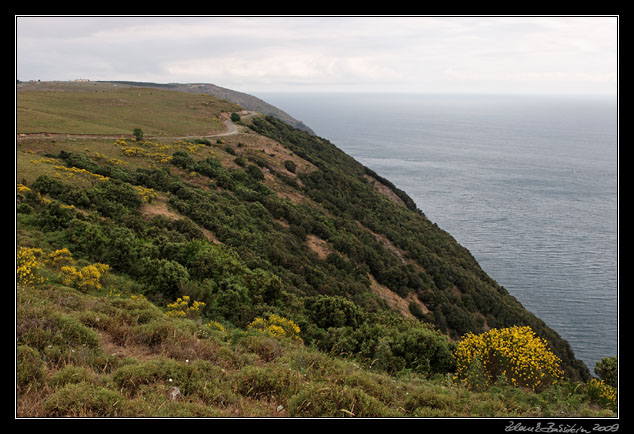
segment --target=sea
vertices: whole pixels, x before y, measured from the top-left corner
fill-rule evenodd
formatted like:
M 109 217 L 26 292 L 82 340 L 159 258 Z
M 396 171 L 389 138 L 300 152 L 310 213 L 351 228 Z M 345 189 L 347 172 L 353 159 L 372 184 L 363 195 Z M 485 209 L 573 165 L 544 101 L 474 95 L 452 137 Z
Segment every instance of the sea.
M 618 227 L 618 156 L 618 98 L 605 96 L 341 93 L 257 93 L 253 94 L 304 122 L 319 136 L 326 139 L 406 192 L 429 219 L 445 230 L 470 251 L 484 270 L 527 308 L 543 320 L 569 342 L 576 356 L 593 372 L 596 362 L 605 357 L 618 355 Z

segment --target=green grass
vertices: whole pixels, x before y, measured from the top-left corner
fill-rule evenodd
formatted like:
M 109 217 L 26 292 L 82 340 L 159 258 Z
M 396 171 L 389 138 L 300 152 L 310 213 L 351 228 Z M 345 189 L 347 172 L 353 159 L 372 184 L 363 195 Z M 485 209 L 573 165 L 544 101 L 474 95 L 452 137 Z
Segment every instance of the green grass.
M 26 90 L 18 91 L 17 98 L 18 134 L 29 133 L 101 134 L 112 135 L 131 134 L 134 128 L 141 128 L 146 136 L 170 136 L 203 135 L 224 131 L 224 124 L 219 118 L 220 113 L 241 110 L 237 105 L 208 96 L 162 90 L 101 85 L 94 90 L 85 85 L 68 89 L 52 88 L 45 90 Z

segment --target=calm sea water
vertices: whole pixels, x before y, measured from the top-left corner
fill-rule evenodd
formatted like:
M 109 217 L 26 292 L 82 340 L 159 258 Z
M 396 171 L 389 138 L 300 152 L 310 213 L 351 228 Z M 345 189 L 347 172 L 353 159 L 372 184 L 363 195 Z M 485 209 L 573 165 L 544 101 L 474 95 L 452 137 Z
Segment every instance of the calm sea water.
M 325 138 L 408 193 L 428 218 L 450 233 L 471 252 L 486 272 L 570 343 L 576 356 L 592 370 L 599 359 L 617 354 L 618 240 L 618 178 L 617 109 L 616 98 L 582 97 L 326 94 L 258 94 L 259 97 L 306 123 L 317 135 Z

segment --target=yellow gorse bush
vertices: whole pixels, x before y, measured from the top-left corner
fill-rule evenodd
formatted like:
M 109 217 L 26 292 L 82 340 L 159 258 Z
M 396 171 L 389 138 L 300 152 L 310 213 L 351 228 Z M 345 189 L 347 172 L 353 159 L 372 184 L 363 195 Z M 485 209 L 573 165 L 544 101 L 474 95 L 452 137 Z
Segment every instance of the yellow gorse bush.
M 220 322 L 216 321 L 209 321 L 206 325 L 212 329 L 224 332 L 226 331 L 226 329 Z
M 30 286 L 43 282 L 44 280 L 40 273 L 40 269 L 42 265 L 38 258 L 44 255 L 42 249 L 21 247 L 17 252 L 16 259 L 16 280 L 19 285 Z
M 300 328 L 293 321 L 272 313 L 267 319 L 265 319 L 260 317 L 256 318 L 247 326 L 247 330 L 255 330 L 259 332 L 268 334 L 275 337 L 288 337 L 295 340 L 301 341 L 300 335 Z
M 158 195 L 154 189 L 150 188 L 148 188 L 138 185 L 139 186 L 134 186 L 135 189 L 144 203 L 150 203 L 155 199 L 159 196 Z
M 56 268 L 66 265 L 71 263 L 72 259 L 72 255 L 70 251 L 66 248 L 62 248 L 49 253 L 47 256 L 48 264 Z
M 537 336 L 529 326 L 516 326 L 511 328 L 495 329 L 477 335 L 469 333 L 461 341 L 454 353 L 456 364 L 456 374 L 455 379 L 470 387 L 475 385 L 479 382 L 483 382 L 485 387 L 490 385 L 499 378 L 503 378 L 507 383 L 536 390 L 542 389 L 562 378 L 563 373 L 559 367 L 561 360 L 550 351 L 545 341 Z
M 21 194 L 25 194 L 32 191 L 30 188 L 22 184 L 18 183 L 16 186 L 17 190 L 17 192 Z
M 602 380 L 592 378 L 586 387 L 587 391 L 586 392 L 590 398 L 591 401 L 599 405 L 612 409 L 616 412 L 617 402 L 617 389 L 607 384 Z
M 79 270 L 72 266 L 62 266 L 61 270 L 63 282 L 65 285 L 72 286 L 84 292 L 93 289 L 101 289 L 102 280 L 103 278 L 109 270 L 109 266 L 106 264 L 96 263 L 94 264 L 88 265 Z
M 195 318 L 199 316 L 202 308 L 207 304 L 200 301 L 194 301 L 190 304 L 190 296 L 183 296 L 182 298 L 180 297 L 174 302 L 167 305 L 168 311 L 165 313 L 169 316 L 176 317 L 191 318 Z
M 57 165 L 53 167 L 59 175 L 63 174 L 68 178 L 72 178 L 76 176 L 80 176 L 89 179 L 95 179 L 99 181 L 105 181 L 109 179 L 109 177 L 104 176 L 94 173 L 82 168 L 61 166 Z

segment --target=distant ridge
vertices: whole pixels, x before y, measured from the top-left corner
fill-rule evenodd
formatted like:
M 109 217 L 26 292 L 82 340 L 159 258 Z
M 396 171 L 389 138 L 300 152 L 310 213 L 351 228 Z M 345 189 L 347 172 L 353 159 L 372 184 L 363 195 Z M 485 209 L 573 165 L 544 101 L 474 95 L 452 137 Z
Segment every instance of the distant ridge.
M 270 115 L 296 128 L 314 135 L 316 134 L 306 125 L 302 122 L 294 118 L 282 110 L 254 96 L 208 83 L 170 83 L 164 84 L 149 82 L 121 81 L 105 81 L 103 82 L 134 86 L 141 86 L 168 89 L 199 94 L 206 94 L 238 104 L 248 110 L 257 111 L 266 115 Z

